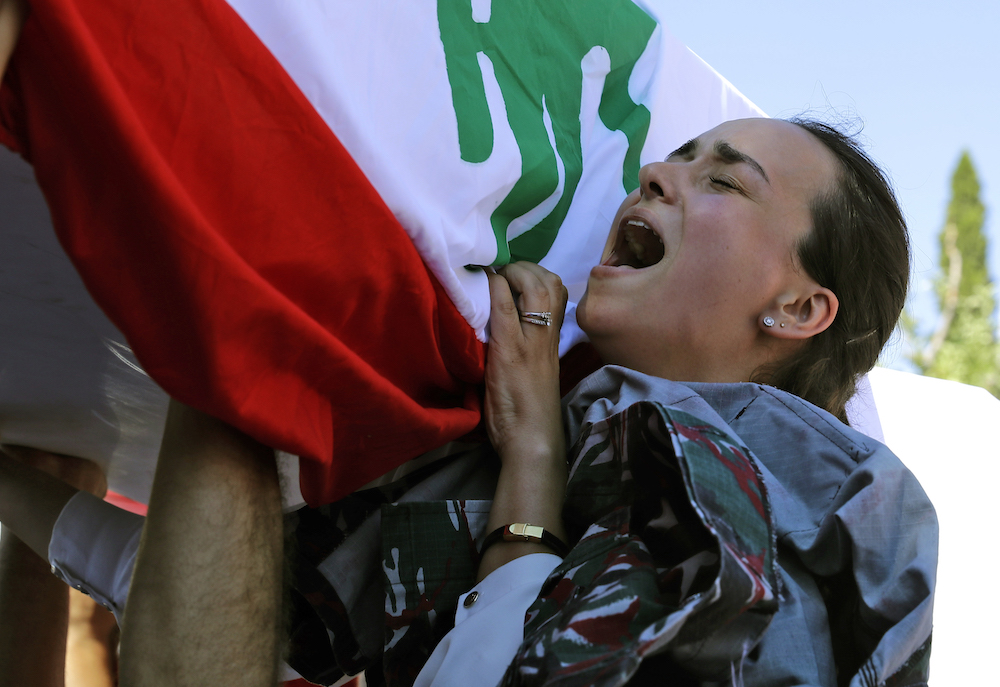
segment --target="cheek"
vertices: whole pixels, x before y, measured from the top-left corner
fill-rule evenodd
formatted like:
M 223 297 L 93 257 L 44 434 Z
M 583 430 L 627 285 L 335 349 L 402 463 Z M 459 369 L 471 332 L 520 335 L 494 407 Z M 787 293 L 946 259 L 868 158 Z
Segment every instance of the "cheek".
M 698 226 L 689 228 L 684 238 L 685 262 L 684 275 L 677 275 L 690 282 L 700 284 L 697 288 L 709 291 L 717 291 L 736 288 L 752 289 L 770 278 L 782 262 L 788 250 L 767 226 L 723 213 L 715 213 L 701 217 Z
M 662 302 L 670 303 L 674 309 L 682 310 L 684 315 L 697 313 L 697 318 L 708 320 L 743 318 L 745 306 L 752 301 L 756 303 L 758 294 L 765 288 L 764 282 L 768 277 L 769 265 L 756 262 L 754 258 L 731 244 L 711 246 L 677 265 L 660 295 Z M 658 303 L 649 303 L 650 311 L 659 307 Z M 684 319 L 678 313 L 674 313 L 675 319 Z

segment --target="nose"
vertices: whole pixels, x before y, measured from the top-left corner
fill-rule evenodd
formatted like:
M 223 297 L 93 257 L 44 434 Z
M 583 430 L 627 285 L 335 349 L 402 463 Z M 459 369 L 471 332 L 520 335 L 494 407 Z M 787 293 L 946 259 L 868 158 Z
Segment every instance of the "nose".
M 677 170 L 678 164 L 664 161 L 651 163 L 644 166 L 639 170 L 639 181 L 643 197 L 652 200 L 663 200 L 669 203 L 676 202 L 677 185 Z

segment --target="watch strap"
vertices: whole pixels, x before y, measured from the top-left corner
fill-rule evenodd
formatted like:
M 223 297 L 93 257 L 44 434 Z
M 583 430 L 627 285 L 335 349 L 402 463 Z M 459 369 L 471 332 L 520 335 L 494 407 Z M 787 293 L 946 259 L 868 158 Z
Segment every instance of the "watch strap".
M 510 523 L 489 533 L 484 540 L 480 551 L 480 555 L 484 554 L 489 547 L 501 541 L 510 542 L 532 542 L 541 544 L 551 549 L 557 555 L 564 558 L 569 552 L 569 546 L 557 537 L 540 526 L 523 523 Z

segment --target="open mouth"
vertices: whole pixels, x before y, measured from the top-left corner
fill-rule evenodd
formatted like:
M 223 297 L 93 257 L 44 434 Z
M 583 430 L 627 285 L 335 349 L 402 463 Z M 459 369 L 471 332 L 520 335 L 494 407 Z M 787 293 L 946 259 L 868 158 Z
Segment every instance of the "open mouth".
M 644 268 L 655 264 L 662 260 L 665 254 L 665 248 L 661 239 L 650 227 L 640 220 L 630 219 L 620 228 L 612 251 L 603 264 L 611 267 L 622 266 L 638 269 Z

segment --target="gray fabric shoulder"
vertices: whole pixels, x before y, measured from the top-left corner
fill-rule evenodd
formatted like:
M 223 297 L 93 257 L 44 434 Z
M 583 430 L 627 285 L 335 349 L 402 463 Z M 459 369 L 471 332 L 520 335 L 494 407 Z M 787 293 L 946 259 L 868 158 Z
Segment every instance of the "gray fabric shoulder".
M 775 422 L 779 427 L 788 428 L 798 425 L 813 431 L 816 440 L 822 439 L 857 462 L 861 462 L 874 452 L 884 448 L 880 443 L 845 424 L 828 412 L 792 394 L 770 386 L 752 383 L 738 384 L 718 384 L 688 383 L 689 387 L 698 394 L 721 415 L 734 431 L 742 436 L 745 427 L 765 421 Z M 784 437 L 777 435 L 772 438 L 780 441 Z
M 617 366 L 606 366 L 586 379 L 563 400 L 570 444 L 588 419 L 606 417 L 640 401 L 653 401 L 685 411 L 714 424 L 748 447 L 758 460 L 774 506 L 779 536 L 792 532 L 816 530 L 848 494 L 842 491 L 852 475 L 861 483 L 866 477 L 858 471 L 865 464 L 876 470 L 880 478 L 916 484 L 916 480 L 899 459 L 884 445 L 844 424 L 829 413 L 794 395 L 769 386 L 752 383 L 680 383 L 654 377 Z
M 814 531 L 857 489 L 862 488 L 870 479 L 916 486 L 916 480 L 902 462 L 884 445 L 844 424 L 827 412 L 791 394 L 769 386 L 756 384 L 689 384 L 692 388 L 727 421 L 732 430 L 744 441 L 761 463 L 772 498 L 780 537 L 791 532 Z
M 729 431 L 747 442 L 752 450 L 757 451 L 765 443 L 786 444 L 788 439 L 800 440 L 807 437 L 812 450 L 825 443 L 827 450 L 840 452 L 857 463 L 884 447 L 878 442 L 843 424 L 829 413 L 794 395 L 769 386 L 752 383 L 708 383 L 676 382 L 643 374 L 623 367 L 608 365 L 584 379 L 563 401 L 570 435 L 575 436 L 587 415 L 599 414 L 605 417 L 618 412 L 639 401 L 654 401 L 690 413 Z M 755 442 L 748 435 L 759 438 Z
M 618 413 L 640 401 L 653 401 L 696 416 L 731 434 L 733 439 L 739 441 L 721 415 L 695 390 L 688 385 L 644 374 L 622 367 L 610 365 L 602 368 L 586 378 L 564 398 L 563 405 L 568 434 L 572 439 L 578 436 L 582 425 L 590 418 L 605 418 Z

